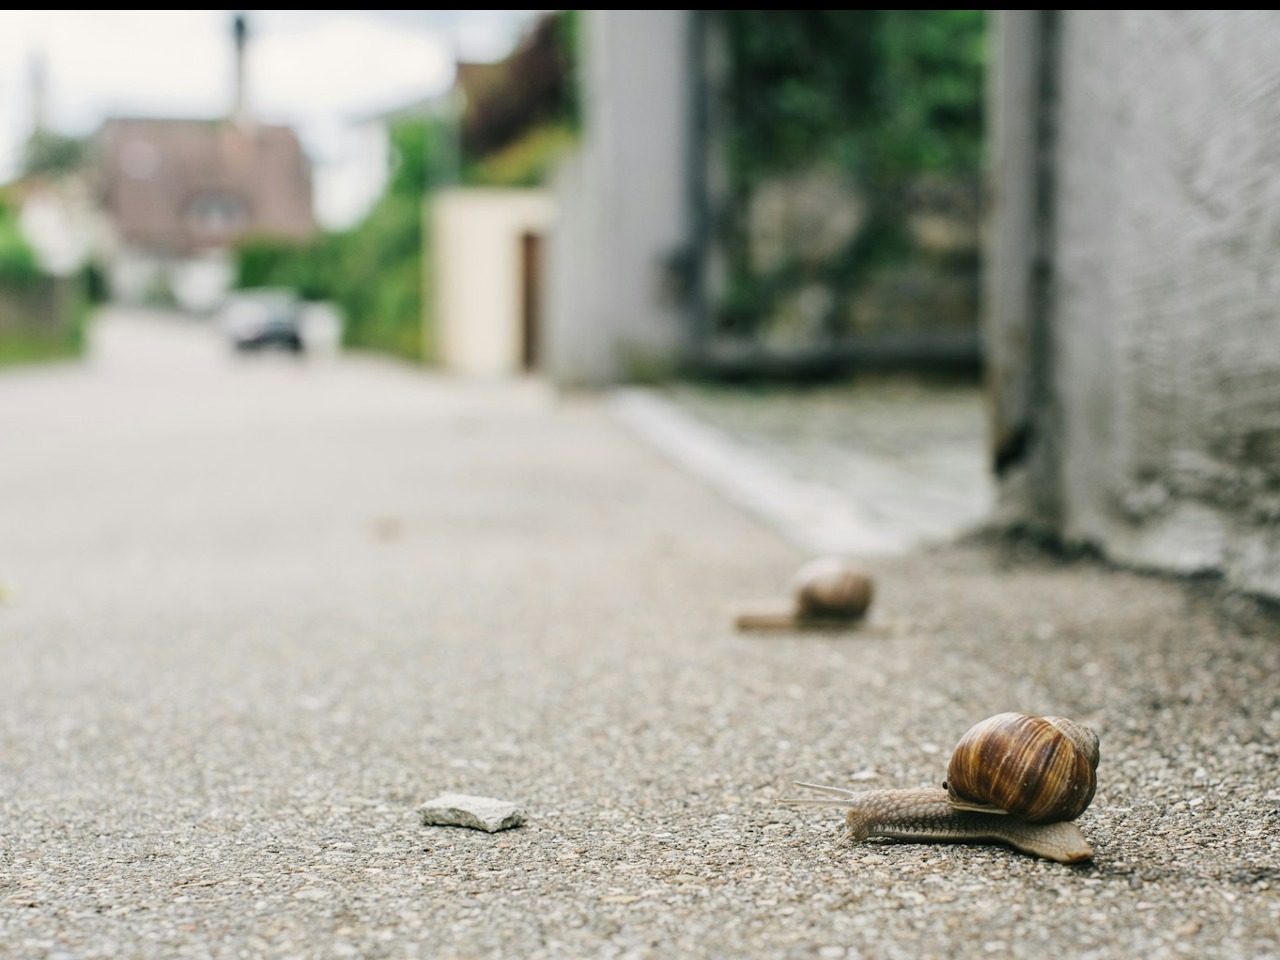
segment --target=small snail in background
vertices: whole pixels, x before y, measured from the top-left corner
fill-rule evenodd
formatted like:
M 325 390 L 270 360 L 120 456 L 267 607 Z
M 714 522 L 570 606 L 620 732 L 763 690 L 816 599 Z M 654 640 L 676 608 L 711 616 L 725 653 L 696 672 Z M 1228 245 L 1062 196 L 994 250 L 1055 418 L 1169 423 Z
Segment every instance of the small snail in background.
M 1003 843 L 1030 854 L 1065 863 L 1079 863 L 1092 859 L 1092 849 L 1073 820 L 1085 810 L 1094 795 L 1099 751 L 1098 736 L 1089 728 L 1064 718 L 1002 713 L 976 724 L 961 739 L 950 760 L 947 783 L 940 789 L 854 791 L 805 783 L 795 785 L 826 795 L 822 798 L 787 798 L 783 804 L 846 807 L 846 835 L 857 840 L 878 837 L 920 842 Z
M 792 578 L 793 599 L 789 608 L 783 608 L 776 604 L 764 609 L 740 613 L 736 619 L 737 628 L 745 630 L 846 626 L 858 622 L 865 616 L 873 598 L 874 588 L 871 577 L 845 559 L 830 556 L 814 559 L 804 564 Z

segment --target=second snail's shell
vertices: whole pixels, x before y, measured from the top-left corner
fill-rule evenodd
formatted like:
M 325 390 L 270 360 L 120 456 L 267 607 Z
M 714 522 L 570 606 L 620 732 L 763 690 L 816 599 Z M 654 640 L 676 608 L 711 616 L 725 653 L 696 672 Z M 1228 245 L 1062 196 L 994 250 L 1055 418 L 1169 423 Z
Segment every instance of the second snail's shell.
M 871 602 L 873 587 L 870 577 L 839 557 L 823 557 L 811 561 L 802 566 L 793 579 L 798 613 L 802 616 L 855 619 L 864 615 Z
M 980 722 L 965 734 L 955 748 L 948 769 L 947 788 L 954 804 L 989 805 L 1034 824 L 1075 819 L 1088 807 L 1096 788 L 1095 770 L 1099 760 L 1097 735 L 1089 728 L 1065 718 L 1003 713 Z

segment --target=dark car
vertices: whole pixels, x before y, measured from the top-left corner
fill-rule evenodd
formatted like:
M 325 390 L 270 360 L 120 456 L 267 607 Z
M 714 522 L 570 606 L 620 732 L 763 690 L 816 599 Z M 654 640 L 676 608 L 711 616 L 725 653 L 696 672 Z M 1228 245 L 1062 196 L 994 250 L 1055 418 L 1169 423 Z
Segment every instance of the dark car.
M 237 351 L 246 352 L 272 347 L 278 347 L 300 354 L 304 348 L 301 323 L 303 304 L 291 290 L 260 289 L 239 291 L 228 296 L 220 313 L 220 325 Z

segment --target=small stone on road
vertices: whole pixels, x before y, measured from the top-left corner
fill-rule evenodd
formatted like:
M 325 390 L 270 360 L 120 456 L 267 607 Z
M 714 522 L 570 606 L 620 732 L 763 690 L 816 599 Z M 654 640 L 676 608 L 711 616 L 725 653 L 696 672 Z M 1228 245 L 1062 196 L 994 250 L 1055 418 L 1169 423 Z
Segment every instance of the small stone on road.
M 440 825 L 468 827 L 492 833 L 519 826 L 525 822 L 525 812 L 513 803 L 493 798 L 459 794 L 444 794 L 427 802 L 421 809 L 423 825 Z

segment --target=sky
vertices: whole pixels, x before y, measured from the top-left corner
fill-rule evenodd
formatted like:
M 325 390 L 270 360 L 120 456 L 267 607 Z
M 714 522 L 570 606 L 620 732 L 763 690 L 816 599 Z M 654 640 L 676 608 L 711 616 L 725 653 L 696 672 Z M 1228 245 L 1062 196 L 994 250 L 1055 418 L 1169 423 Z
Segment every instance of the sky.
M 32 63 L 39 58 L 44 64 L 48 126 L 56 132 L 80 136 L 92 132 L 106 115 L 213 117 L 229 112 L 233 87 L 232 11 L 0 11 L 0 184 L 13 177 L 32 122 Z M 537 11 L 362 11 L 249 11 L 250 46 L 248 80 L 250 107 L 260 120 L 295 124 L 312 159 L 322 164 L 339 161 L 348 121 L 443 92 L 452 81 L 454 59 L 494 60 L 507 54 Z

